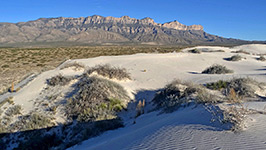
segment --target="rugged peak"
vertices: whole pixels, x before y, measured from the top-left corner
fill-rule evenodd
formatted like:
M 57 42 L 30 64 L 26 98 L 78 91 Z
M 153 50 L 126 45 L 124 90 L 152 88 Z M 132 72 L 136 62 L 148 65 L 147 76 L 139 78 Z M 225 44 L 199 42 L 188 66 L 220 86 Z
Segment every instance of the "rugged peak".
M 121 19 L 132 19 L 128 16 L 122 16 Z
M 170 22 L 169 22 L 162 24 L 162 27 L 170 28 L 178 30 L 203 30 L 203 27 L 200 25 L 195 25 L 187 26 L 183 24 L 182 24 L 179 22 L 175 20 L 176 21 Z

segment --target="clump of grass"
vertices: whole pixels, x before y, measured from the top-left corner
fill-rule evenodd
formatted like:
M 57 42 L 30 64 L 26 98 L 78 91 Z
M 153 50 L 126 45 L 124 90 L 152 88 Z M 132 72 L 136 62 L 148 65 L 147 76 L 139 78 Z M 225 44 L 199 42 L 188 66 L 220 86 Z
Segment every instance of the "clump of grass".
M 20 105 L 16 105 L 14 106 L 9 108 L 5 113 L 6 115 L 11 117 L 15 115 L 21 114 L 22 107 Z
M 201 72 L 204 74 L 224 74 L 233 73 L 234 71 L 229 69 L 222 65 L 216 64 L 213 65 L 207 68 L 203 71 Z
M 67 110 L 66 110 L 70 117 L 76 118 L 80 121 L 85 122 L 89 121 L 93 121 L 101 119 L 110 119 L 116 117 L 115 114 L 119 111 L 121 111 L 124 107 L 123 103 L 129 100 L 127 93 L 122 86 L 114 82 L 105 79 L 94 77 L 89 77 L 85 74 L 81 79 L 78 84 L 78 91 L 73 97 L 68 100 Z
M 190 50 L 187 52 L 194 53 L 200 54 L 201 52 L 201 50 L 197 49 L 191 49 L 193 50 Z
M 265 57 L 261 55 L 257 60 L 262 61 L 266 61 L 266 58 Z
M 55 86 L 58 85 L 63 86 L 68 84 L 72 79 L 71 77 L 66 77 L 60 74 L 58 75 L 53 77 L 47 80 L 47 84 L 51 86 Z
M 84 70 L 85 66 L 84 65 L 75 61 L 75 62 L 68 63 L 64 64 L 61 68 L 60 66 L 60 70 L 62 70 L 66 68 L 74 67 L 75 69 L 79 69 L 83 68 Z
M 239 61 L 243 59 L 244 58 L 240 55 L 233 55 L 233 56 L 227 59 L 227 60 L 232 61 Z
M 116 79 L 120 80 L 127 79 L 131 79 L 130 75 L 125 68 L 113 67 L 107 64 L 105 65 L 98 65 L 94 67 L 88 69 L 86 73 L 89 74 L 91 74 L 95 72 L 96 73 L 99 75 L 106 77 L 110 79 Z

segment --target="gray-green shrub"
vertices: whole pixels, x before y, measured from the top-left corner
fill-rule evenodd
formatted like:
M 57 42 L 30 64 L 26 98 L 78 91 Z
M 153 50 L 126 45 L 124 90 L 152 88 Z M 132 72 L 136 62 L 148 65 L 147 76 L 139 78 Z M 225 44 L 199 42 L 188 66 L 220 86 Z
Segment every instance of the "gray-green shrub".
M 131 79 L 131 76 L 130 75 L 125 68 L 114 67 L 107 64 L 105 65 L 98 65 L 94 67 L 89 68 L 86 73 L 89 74 L 91 74 L 95 72 L 96 73 L 99 75 L 106 77 L 110 79 L 116 79 L 120 80 L 127 79 Z
M 213 65 L 207 68 L 203 71 L 201 72 L 204 74 L 224 74 L 233 73 L 234 71 L 229 69 L 222 65 L 216 64 Z
M 69 116 L 76 118 L 80 121 L 92 121 L 100 119 L 98 118 L 105 119 L 115 117 L 116 112 L 124 108 L 123 103 L 129 100 L 127 93 L 124 88 L 120 85 L 116 83 L 109 80 L 95 77 L 88 77 L 87 75 L 83 75 L 77 86 L 78 87 L 78 91 L 73 97 L 68 100 L 67 110 L 66 110 Z

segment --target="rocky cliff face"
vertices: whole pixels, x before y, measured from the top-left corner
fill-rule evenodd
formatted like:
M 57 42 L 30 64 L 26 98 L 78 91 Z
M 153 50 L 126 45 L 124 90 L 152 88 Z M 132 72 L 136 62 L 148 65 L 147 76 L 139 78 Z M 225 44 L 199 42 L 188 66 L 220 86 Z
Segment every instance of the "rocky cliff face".
M 105 17 L 94 15 L 94 16 L 75 18 L 66 18 L 62 17 L 56 18 L 42 18 L 33 21 L 16 23 L 17 24 L 9 23 L 0 23 L 0 43 L 17 43 L 40 42 L 54 42 L 61 41 L 66 42 L 71 41 L 71 42 L 94 43 L 110 43 L 131 42 L 144 43 L 151 42 L 159 44 L 184 44 L 211 43 L 236 42 L 240 40 L 228 39 L 204 33 L 202 25 L 195 25 L 187 26 L 176 21 L 166 23 L 162 24 L 154 22 L 154 20 L 150 18 L 137 19 L 124 16 L 119 18 L 111 17 Z

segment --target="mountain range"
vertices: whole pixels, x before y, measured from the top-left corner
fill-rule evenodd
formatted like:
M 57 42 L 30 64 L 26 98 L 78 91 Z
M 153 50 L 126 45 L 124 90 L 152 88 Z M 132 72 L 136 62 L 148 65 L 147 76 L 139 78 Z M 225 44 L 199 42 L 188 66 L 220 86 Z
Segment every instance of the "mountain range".
M 193 25 L 187 26 L 176 21 L 164 23 L 162 24 L 154 22 L 154 20 L 148 17 L 140 19 L 131 18 L 127 16 L 123 16 L 119 18 L 111 17 L 105 17 L 97 15 L 77 18 L 66 18 L 62 17 L 54 18 L 41 18 L 33 21 L 14 23 L 0 23 L 0 45 L 22 43 L 35 43 L 64 42 L 90 44 L 123 44 L 129 43 L 142 44 L 171 45 L 187 45 L 191 44 L 196 45 L 201 45 L 205 44 L 209 45 L 218 44 L 229 44 L 235 45 L 240 44 L 251 43 L 251 41 L 247 41 L 236 39 L 222 37 L 206 33 L 201 25 Z

